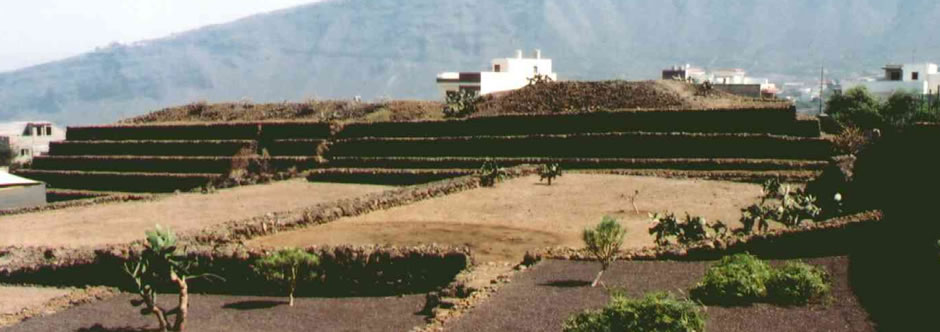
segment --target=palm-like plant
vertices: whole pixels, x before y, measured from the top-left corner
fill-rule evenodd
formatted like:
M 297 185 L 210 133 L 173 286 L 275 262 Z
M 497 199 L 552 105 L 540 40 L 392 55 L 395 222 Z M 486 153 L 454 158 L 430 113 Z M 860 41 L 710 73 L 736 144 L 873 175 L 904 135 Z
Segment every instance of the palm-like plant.
M 582 236 L 587 248 L 602 265 L 602 269 L 598 273 L 590 286 L 594 287 L 597 285 L 602 275 L 616 258 L 619 251 L 623 243 L 626 231 L 617 220 L 609 216 L 604 216 L 599 224 L 593 229 L 589 228 L 584 230 Z

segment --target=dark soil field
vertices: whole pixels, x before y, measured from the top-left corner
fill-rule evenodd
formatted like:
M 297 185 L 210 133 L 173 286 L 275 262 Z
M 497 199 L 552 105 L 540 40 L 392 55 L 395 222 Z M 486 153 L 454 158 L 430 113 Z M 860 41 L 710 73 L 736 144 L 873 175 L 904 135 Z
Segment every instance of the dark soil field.
M 294 307 L 287 306 L 286 298 L 264 297 L 190 295 L 190 315 L 186 327 L 186 331 L 407 331 L 424 323 L 424 316 L 418 314 L 425 302 L 424 295 L 411 295 L 400 297 L 350 298 L 298 298 Z M 33 318 L 16 325 L 0 330 L 5 332 L 26 331 L 152 331 L 158 327 L 154 316 L 140 316 L 137 309 L 128 304 L 134 295 L 121 295 L 107 300 L 78 306 L 49 316 Z M 160 301 L 170 304 L 177 298 L 169 294 L 159 297 Z
M 509 284 L 468 313 L 448 325 L 446 331 L 560 331 L 563 321 L 572 314 L 583 310 L 603 307 L 609 298 L 603 287 L 591 288 L 589 284 L 599 268 L 599 264 L 591 262 L 546 261 L 519 275 Z M 733 307 L 707 306 L 707 331 L 875 331 L 866 312 L 850 289 L 848 278 L 848 257 L 835 257 L 804 259 L 808 263 L 822 266 L 831 274 L 833 281 L 832 304 L 801 307 L 784 307 L 762 303 L 749 306 Z M 645 261 L 616 262 L 602 279 L 608 287 L 623 287 L 630 296 L 639 296 L 650 291 L 669 291 L 675 294 L 684 294 L 701 279 L 709 262 Z

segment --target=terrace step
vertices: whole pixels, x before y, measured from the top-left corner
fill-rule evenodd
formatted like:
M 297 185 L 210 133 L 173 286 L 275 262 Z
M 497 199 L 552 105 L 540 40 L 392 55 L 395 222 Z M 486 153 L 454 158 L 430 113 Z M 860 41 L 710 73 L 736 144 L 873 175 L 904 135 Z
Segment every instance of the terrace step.
M 51 188 L 108 191 L 139 192 L 172 192 L 176 190 L 189 190 L 203 186 L 220 179 L 223 175 L 217 174 L 189 173 L 163 173 L 78 171 L 21 169 L 14 173 L 20 176 L 44 182 Z
M 108 172 L 159 172 L 182 173 L 227 173 L 234 167 L 240 167 L 254 157 L 224 157 L 202 156 L 128 156 L 106 155 L 80 155 L 76 156 L 35 156 L 29 169 L 38 170 L 103 171 Z M 271 156 L 267 161 L 274 170 L 286 170 L 293 167 L 299 170 L 305 170 L 317 167 L 321 162 L 320 158 L 300 156 Z
M 475 169 L 398 169 L 376 168 L 321 168 L 309 171 L 307 177 L 308 180 L 316 182 L 326 182 L 349 183 L 395 185 L 408 185 L 426 183 L 444 179 L 469 175 L 474 174 Z
M 131 125 L 114 125 L 69 127 L 66 134 L 69 141 L 120 140 L 214 140 L 247 139 L 253 140 L 262 138 L 269 139 L 300 138 L 327 138 L 330 134 L 330 123 L 302 121 L 269 121 L 267 122 L 225 122 L 203 123 L 178 123 Z
M 314 156 L 319 155 L 324 148 L 327 140 L 325 139 L 294 138 L 296 139 L 279 139 L 263 142 L 262 147 L 267 149 L 270 155 L 291 156 Z
M 577 173 L 594 174 L 609 174 L 664 177 L 671 178 L 690 178 L 727 181 L 761 183 L 774 178 L 781 180 L 782 182 L 799 183 L 803 183 L 811 181 L 821 174 L 822 170 L 764 170 L 760 171 L 740 170 L 686 170 L 664 169 L 596 169 L 594 170 L 578 170 Z
M 342 139 L 336 140 L 330 144 L 327 158 L 356 156 L 361 157 L 392 157 L 396 156 L 419 157 L 507 157 L 528 156 L 566 158 L 725 158 L 826 160 L 833 152 L 831 143 L 827 139 L 760 134 L 627 132 L 611 132 L 562 135 L 475 136 L 427 137 L 377 137 Z
M 794 108 L 789 107 L 712 110 L 624 110 L 571 114 L 524 114 L 431 121 L 352 123 L 345 125 L 336 135 L 341 138 L 370 137 L 414 137 L 503 135 L 560 134 L 640 131 L 649 132 L 750 133 L 766 133 L 795 136 L 816 137 L 820 135 L 819 121 L 815 119 L 797 119 Z
M 253 140 L 121 140 L 119 141 L 63 141 L 50 143 L 50 155 L 57 156 L 98 155 L 123 155 L 146 156 L 233 156 L 246 149 L 255 152 L 258 143 Z
M 364 157 L 338 156 L 327 161 L 327 167 L 364 168 L 400 168 L 423 169 L 457 168 L 470 169 L 479 168 L 486 160 L 492 160 L 504 168 L 524 164 L 532 164 L 559 163 L 563 169 L 662 169 L 715 170 L 820 170 L 827 165 L 827 161 L 819 160 L 721 158 L 557 158 L 535 157 L 500 157 L 496 158 L 478 157 Z

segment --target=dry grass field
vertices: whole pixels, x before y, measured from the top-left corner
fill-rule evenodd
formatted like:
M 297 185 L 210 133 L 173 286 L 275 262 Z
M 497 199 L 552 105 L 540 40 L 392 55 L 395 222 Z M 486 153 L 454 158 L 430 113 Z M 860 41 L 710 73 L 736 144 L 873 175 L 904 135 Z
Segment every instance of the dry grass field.
M 333 223 L 280 233 L 251 241 L 249 245 L 278 247 L 289 246 L 356 244 L 378 244 L 411 245 L 421 243 L 433 243 L 470 246 L 479 261 L 520 261 L 526 250 L 551 246 L 582 246 L 581 233 L 584 228 L 597 224 L 605 214 L 621 220 L 628 230 L 625 248 L 653 245 L 653 239 L 647 231 L 651 225 L 648 212 L 665 211 L 705 216 L 709 220 L 721 220 L 733 227 L 739 226 L 740 209 L 756 201 L 760 194 L 760 185 L 716 181 L 629 176 L 567 173 L 551 186 L 540 183 L 536 175 L 501 182 L 492 188 L 482 188 L 359 216 L 341 219 Z M 635 213 L 628 197 L 638 191 L 636 202 L 639 213 Z
M 276 212 L 302 208 L 330 201 L 359 196 L 390 189 L 386 186 L 325 183 L 311 183 L 300 178 L 263 185 L 246 186 L 220 190 L 213 194 L 190 193 L 172 195 L 152 201 L 106 204 L 0 217 L 0 247 L 15 245 L 40 246 L 89 246 L 125 243 L 142 238 L 145 230 L 151 229 L 157 224 L 169 227 L 177 232 L 182 232 L 201 229 L 210 225 Z

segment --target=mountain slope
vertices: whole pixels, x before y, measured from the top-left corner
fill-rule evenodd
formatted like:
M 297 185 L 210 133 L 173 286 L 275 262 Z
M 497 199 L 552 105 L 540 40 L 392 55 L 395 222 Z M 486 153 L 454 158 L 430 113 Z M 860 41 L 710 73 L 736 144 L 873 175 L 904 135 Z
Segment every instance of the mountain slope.
M 743 67 L 755 76 L 813 78 L 822 63 L 837 77 L 863 72 L 876 72 L 886 62 L 909 62 L 913 51 L 924 61 L 940 52 L 940 44 L 922 42 L 939 26 L 940 2 L 925 0 L 860 0 L 850 2 L 804 0 L 760 1 L 478 0 L 334 0 L 252 17 L 129 46 L 119 45 L 56 62 L 0 74 L 0 120 L 42 118 L 68 124 L 108 122 L 164 107 L 198 100 L 221 101 L 249 99 L 258 102 L 361 96 L 367 99 L 387 97 L 435 99 L 434 74 L 443 71 L 485 69 L 490 58 L 511 55 L 514 49 L 542 48 L 544 54 L 555 61 L 556 71 L 565 79 L 655 78 L 662 67 L 688 62 L 707 67 Z

